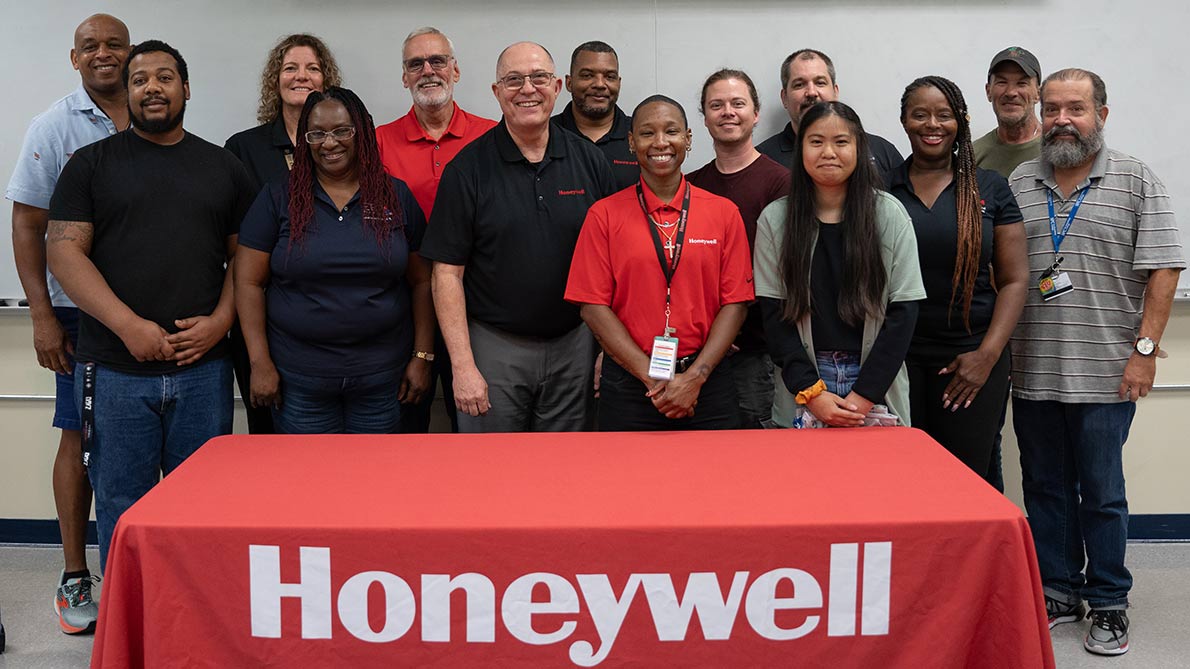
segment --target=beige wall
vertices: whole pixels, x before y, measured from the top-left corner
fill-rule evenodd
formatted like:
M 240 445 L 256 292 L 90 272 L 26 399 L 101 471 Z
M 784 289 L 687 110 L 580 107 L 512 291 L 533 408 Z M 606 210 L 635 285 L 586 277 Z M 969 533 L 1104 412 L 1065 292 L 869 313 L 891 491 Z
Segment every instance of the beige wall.
M 1131 512 L 1138 514 L 1167 513 L 1190 513 L 1190 486 L 1185 485 L 1185 472 L 1190 471 L 1190 390 L 1160 390 L 1141 402 L 1127 447 L 1126 464 Z M 1 399 L 0 404 L 0 519 L 50 519 L 55 517 L 50 485 L 50 473 L 58 435 L 50 426 L 54 403 L 48 399 Z M 53 376 L 37 366 L 31 347 L 31 330 L 26 310 L 0 308 L 0 396 L 53 396 Z M 1190 302 L 1177 302 L 1163 344 L 1171 356 L 1159 365 L 1158 384 L 1190 384 Z M 1010 498 L 1020 504 L 1020 475 L 1015 440 L 1010 426 L 1005 432 L 1005 472 Z M 236 432 L 244 432 L 243 410 L 237 406 Z

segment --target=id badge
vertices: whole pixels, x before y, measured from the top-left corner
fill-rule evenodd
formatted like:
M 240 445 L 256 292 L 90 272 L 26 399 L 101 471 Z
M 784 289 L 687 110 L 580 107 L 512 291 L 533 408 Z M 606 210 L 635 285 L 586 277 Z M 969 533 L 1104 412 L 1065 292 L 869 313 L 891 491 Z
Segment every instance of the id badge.
M 1038 283 L 1039 290 L 1043 301 L 1048 301 L 1073 290 L 1073 285 L 1067 273 L 1063 272 L 1059 272 L 1055 274 L 1043 276 Z
M 659 336 L 654 339 L 648 374 L 651 379 L 668 381 L 674 379 L 677 359 L 678 339 L 674 337 Z

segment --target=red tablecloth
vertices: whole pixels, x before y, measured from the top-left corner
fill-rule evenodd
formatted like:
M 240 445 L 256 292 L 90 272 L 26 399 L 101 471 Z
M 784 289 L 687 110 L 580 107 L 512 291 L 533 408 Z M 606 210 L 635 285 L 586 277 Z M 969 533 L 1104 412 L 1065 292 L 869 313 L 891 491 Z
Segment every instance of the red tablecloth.
M 918 430 L 874 429 L 636 434 L 542 434 L 351 437 L 225 437 L 210 442 L 126 513 L 117 527 L 110 552 L 92 666 L 243 666 L 562 666 L 1053 667 L 1053 658 L 1030 531 L 1019 510 Z

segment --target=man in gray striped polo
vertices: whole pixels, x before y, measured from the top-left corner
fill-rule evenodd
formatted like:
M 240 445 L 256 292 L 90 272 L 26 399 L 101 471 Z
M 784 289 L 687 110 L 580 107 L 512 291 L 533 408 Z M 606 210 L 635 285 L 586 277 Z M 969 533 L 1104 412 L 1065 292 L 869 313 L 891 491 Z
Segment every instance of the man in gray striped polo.
M 1163 183 L 1141 161 L 1105 146 L 1102 131 L 1108 112 L 1105 84 L 1094 72 L 1068 68 L 1047 76 L 1041 90 L 1043 140 L 1040 158 L 1020 165 L 1009 179 L 1026 225 L 1031 281 L 1026 305 L 1012 340 L 1014 426 L 1021 452 L 1025 502 L 1036 546 L 1050 625 L 1081 620 L 1088 603 L 1092 622 L 1083 645 L 1089 652 L 1115 656 L 1128 651 L 1128 594 L 1133 580 L 1124 563 L 1128 515 L 1121 453 L 1135 412 L 1135 402 L 1153 386 L 1160 346 L 1180 272 L 1186 267 L 1172 206 Z

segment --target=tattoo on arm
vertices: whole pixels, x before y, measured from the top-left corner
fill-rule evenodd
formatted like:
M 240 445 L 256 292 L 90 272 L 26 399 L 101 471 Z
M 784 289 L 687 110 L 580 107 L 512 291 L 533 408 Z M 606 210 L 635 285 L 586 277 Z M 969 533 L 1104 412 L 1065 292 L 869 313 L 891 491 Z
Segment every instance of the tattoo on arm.
M 47 244 L 62 242 L 71 242 L 89 252 L 93 235 L 93 223 L 87 222 L 50 220 L 48 224 L 47 235 Z

